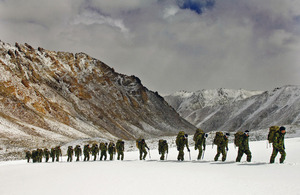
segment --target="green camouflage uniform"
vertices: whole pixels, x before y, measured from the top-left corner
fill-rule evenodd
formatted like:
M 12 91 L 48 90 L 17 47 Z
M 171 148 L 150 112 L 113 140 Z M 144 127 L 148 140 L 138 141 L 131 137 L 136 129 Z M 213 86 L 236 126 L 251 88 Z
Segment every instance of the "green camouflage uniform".
M 72 146 L 68 146 L 67 155 L 68 155 L 67 162 L 72 162 L 72 159 L 74 151 Z
M 218 145 L 217 146 L 217 153 L 214 159 L 214 161 L 217 161 L 221 153 L 222 153 L 222 161 L 225 161 L 226 159 L 227 153 L 225 152 L 228 151 L 228 139 L 226 135 L 224 135 L 222 140 L 220 144 Z M 225 149 L 226 147 L 226 150 Z
M 124 141 L 122 140 L 118 140 L 116 144 L 116 148 L 118 155 L 117 160 L 120 160 L 120 156 L 122 161 L 124 158 Z
M 94 157 L 94 161 L 96 161 L 97 156 L 99 153 L 99 149 L 97 144 L 93 144 L 91 150 L 92 154 Z
M 82 150 L 80 146 L 81 145 L 76 145 L 75 150 L 74 148 L 75 154 L 76 158 L 77 156 L 76 161 L 79 161 L 79 158 L 82 154 Z
M 251 154 L 249 147 L 249 136 L 244 133 L 241 137 L 238 150 L 238 155 L 236 159 L 236 162 L 240 162 L 241 159 L 244 153 L 247 155 L 247 162 L 251 162 L 252 155 Z
M 84 156 L 84 161 L 89 161 L 90 155 L 90 148 L 88 143 L 87 145 L 85 145 L 83 150 Z
M 37 159 L 38 162 L 42 162 L 42 160 L 44 153 L 42 149 L 37 149 L 37 156 L 38 154 Z
M 59 157 L 62 156 L 62 152 L 60 148 L 60 146 L 57 146 L 55 149 L 55 151 L 56 161 L 59 162 Z
M 160 155 L 161 154 L 160 160 L 164 160 L 165 158 L 165 153 L 168 153 L 168 144 L 166 140 L 159 140 L 159 145 L 158 150 Z
M 105 161 L 107 158 L 107 145 L 109 144 L 105 143 L 105 144 L 102 142 L 101 142 L 99 147 L 100 147 L 101 154 L 100 155 L 100 159 L 102 162 L 103 156 Z
M 110 142 L 108 148 L 108 152 L 110 156 L 110 160 L 113 160 L 113 156 L 116 152 L 115 144 L 112 142 Z
M 50 153 L 48 149 L 46 147 L 44 150 L 45 162 L 48 162 L 50 155 Z
M 276 155 L 277 157 L 278 151 L 281 154 L 280 163 L 283 163 L 285 159 L 286 155 L 284 141 L 284 137 L 285 133 L 283 133 L 280 131 L 278 132 L 276 132 L 274 138 L 273 147 L 273 151 L 270 159 L 270 163 L 274 163 L 275 159 Z
M 55 161 L 55 155 L 56 151 L 55 153 L 55 148 L 51 148 L 50 155 L 52 159 L 52 163 L 53 162 Z
M 202 134 L 198 136 L 195 143 L 195 150 L 197 150 L 198 148 L 199 152 L 198 155 L 197 160 L 200 160 L 202 156 L 203 150 L 205 150 L 206 146 L 206 140 L 205 136 L 204 138 L 205 134 Z
M 177 150 L 179 151 L 177 159 L 179 160 L 177 161 L 183 161 L 184 159 L 184 147 L 186 146 L 189 153 L 190 151 L 190 150 L 188 146 L 188 138 L 187 140 L 188 135 L 183 131 L 179 131 L 179 132 L 176 138 L 176 142 Z
M 32 155 L 30 151 L 26 151 L 25 154 L 26 154 L 25 158 L 26 157 L 28 164 L 30 161 L 30 157 L 31 159 Z
M 138 144 L 139 151 L 140 155 L 140 160 L 141 160 L 143 159 L 144 161 L 147 155 L 146 147 L 149 151 L 149 148 L 146 143 L 144 139 L 140 139 L 142 140 L 137 140 Z
M 39 162 L 38 161 L 38 151 L 37 150 L 33 150 L 32 153 L 32 159 L 33 163 Z

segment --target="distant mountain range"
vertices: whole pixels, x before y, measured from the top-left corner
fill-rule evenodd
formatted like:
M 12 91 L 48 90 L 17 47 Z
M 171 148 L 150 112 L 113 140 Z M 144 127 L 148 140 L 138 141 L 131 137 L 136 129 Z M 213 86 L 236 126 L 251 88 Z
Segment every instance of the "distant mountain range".
M 214 90 L 202 90 L 195 92 L 188 92 L 182 91 L 163 97 L 181 116 L 196 126 L 206 131 L 215 131 L 219 130 L 224 131 L 251 130 L 266 129 L 272 125 L 300 125 L 300 86 L 291 86 L 289 85 L 269 91 L 254 91 L 222 89 Z
M 188 133 L 193 133 L 196 127 L 180 117 L 176 111 L 164 101 L 160 95 L 147 89 L 137 77 L 120 74 L 106 64 L 83 53 L 54 52 L 42 48 L 34 49 L 28 44 L 21 45 L 17 43 L 13 46 L 0 41 L 0 156 L 20 152 L 20 150 L 41 147 L 49 147 L 79 139 L 96 137 L 114 140 L 121 138 L 127 140 L 133 140 L 140 137 L 146 138 L 171 135 L 176 135 L 178 131 L 183 129 Z

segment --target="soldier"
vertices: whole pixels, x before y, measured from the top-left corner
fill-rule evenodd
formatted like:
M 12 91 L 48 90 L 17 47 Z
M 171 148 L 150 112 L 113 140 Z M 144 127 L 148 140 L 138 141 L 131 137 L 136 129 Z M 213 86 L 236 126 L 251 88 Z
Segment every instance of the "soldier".
M 160 139 L 162 140 L 159 140 L 158 148 L 159 154 L 161 154 L 160 160 L 164 160 L 165 156 L 165 153 L 168 153 L 168 144 L 166 140 Z
M 187 134 L 186 135 L 184 131 L 180 131 L 177 136 L 176 140 L 177 150 L 179 151 L 178 158 L 177 156 L 178 161 L 183 161 L 184 159 L 184 147 L 186 146 L 189 153 L 190 151 L 190 150 L 188 146 L 188 138 L 187 140 L 188 135 Z
M 118 140 L 116 144 L 116 148 L 118 155 L 117 160 L 120 160 L 120 156 L 122 161 L 124 158 L 124 141 L 122 140 Z
M 62 156 L 62 152 L 60 148 L 60 146 L 57 146 L 55 149 L 55 151 L 56 161 L 59 162 L 59 156 L 63 157 Z
M 105 161 L 107 158 L 107 145 L 109 144 L 105 143 L 105 144 L 102 142 L 101 142 L 99 147 L 101 152 L 100 159 L 102 161 L 103 156 Z
M 76 145 L 75 150 L 74 148 L 75 152 L 75 153 L 76 158 L 77 156 L 76 161 L 79 161 L 79 158 L 82 154 L 82 150 L 80 146 L 81 145 Z
M 67 155 L 68 155 L 67 162 L 72 162 L 73 153 L 74 151 L 72 146 L 68 146 Z
M 108 146 L 108 152 L 110 156 L 110 160 L 113 160 L 113 156 L 116 152 L 115 144 L 112 142 L 110 142 Z
M 38 154 L 37 150 L 33 150 L 32 153 L 32 157 L 33 163 L 39 162 L 38 161 Z
M 44 156 L 43 150 L 38 148 L 37 151 L 37 160 L 38 162 L 42 162 L 43 154 Z
M 273 151 L 270 159 L 270 163 L 274 163 L 276 157 L 279 151 L 280 155 L 281 153 L 280 163 L 283 163 L 285 159 L 286 155 L 285 149 L 284 138 L 284 137 L 286 133 L 286 128 L 283 126 L 282 125 L 279 129 L 279 131 L 275 133 L 273 144 Z
M 84 146 L 84 151 L 83 149 L 84 157 L 84 161 L 89 161 L 90 155 L 90 149 L 89 144 L 88 144 Z
M 30 151 L 25 151 L 26 156 L 25 154 L 25 156 L 27 160 L 28 164 L 30 161 L 30 157 L 31 159 L 32 155 Z
M 97 156 L 99 153 L 99 149 L 97 144 L 93 144 L 91 150 L 92 154 L 94 157 L 94 161 L 96 161 Z
M 214 159 L 214 161 L 217 161 L 221 153 L 222 153 L 222 161 L 225 161 L 227 156 L 227 153 L 225 152 L 228 151 L 228 139 L 229 133 L 226 133 L 224 136 L 223 133 L 219 132 L 218 131 L 214 140 L 214 144 L 218 145 L 217 146 L 217 153 Z M 221 133 L 219 136 L 218 133 Z M 226 148 L 226 151 L 225 150 Z
M 52 159 L 52 162 L 54 162 L 55 158 L 55 152 L 56 154 L 55 149 L 56 148 L 51 148 L 50 155 Z
M 238 147 L 238 155 L 236 159 L 236 162 L 240 162 L 241 159 L 244 153 L 247 155 L 247 162 L 251 162 L 251 157 L 252 159 L 251 153 L 249 147 L 249 140 L 248 142 L 249 136 L 249 132 L 250 131 L 246 130 L 243 135 L 242 134 L 239 140 L 240 143 L 237 143 Z
M 203 150 L 205 151 L 206 145 L 206 139 L 208 135 L 209 134 L 204 133 L 203 130 L 199 129 L 198 128 L 195 134 L 193 139 L 195 142 L 195 150 L 197 150 L 198 148 L 199 152 L 198 155 L 197 160 L 200 160 L 202 156 Z
M 147 155 L 146 147 L 149 151 L 149 148 L 146 143 L 144 139 L 139 139 L 135 142 L 137 142 L 137 146 L 139 150 L 140 156 L 140 160 L 141 160 L 143 159 L 144 161 Z
M 48 162 L 50 155 L 50 153 L 48 149 L 46 147 L 44 150 L 45 162 Z

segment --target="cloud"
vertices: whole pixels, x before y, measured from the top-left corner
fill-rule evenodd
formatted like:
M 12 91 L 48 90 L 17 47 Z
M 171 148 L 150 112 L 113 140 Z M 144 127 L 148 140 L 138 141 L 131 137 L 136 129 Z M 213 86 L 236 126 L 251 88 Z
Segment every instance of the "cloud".
M 93 11 L 83 11 L 85 12 L 81 13 L 74 17 L 74 19 L 72 22 L 73 25 L 82 24 L 90 25 L 99 24 L 105 24 L 118 29 L 123 33 L 129 33 L 129 29 L 124 25 L 123 20 L 119 19 L 114 19 L 108 16 L 106 16 L 102 15 L 97 12 Z
M 132 0 L 124 1 L 68 0 L 61 2 L 57 0 L 50 1 L 34 0 L 23 1 L 18 0 L 0 1 L 0 38 L 5 42 L 26 42 L 35 47 L 43 47 L 47 49 L 59 51 L 84 52 L 107 63 L 117 71 L 125 74 L 138 76 L 144 85 L 150 89 L 164 94 L 183 89 L 188 90 L 196 90 L 204 88 L 221 88 L 269 89 L 287 84 L 300 84 L 299 70 L 300 32 L 300 1 L 288 0 L 217 0 L 213 1 L 203 0 Z

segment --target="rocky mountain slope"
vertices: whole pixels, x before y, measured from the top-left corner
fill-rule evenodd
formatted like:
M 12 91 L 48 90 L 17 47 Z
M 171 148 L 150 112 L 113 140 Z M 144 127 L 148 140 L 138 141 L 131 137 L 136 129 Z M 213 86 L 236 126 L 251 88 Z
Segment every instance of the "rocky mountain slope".
M 206 96 L 207 92 L 206 90 L 193 93 L 178 93 L 165 97 L 165 100 L 172 106 L 187 120 L 193 124 L 207 131 L 215 131 L 219 130 L 226 131 L 232 131 L 250 129 L 250 130 L 265 129 L 272 125 L 300 125 L 300 86 L 285 86 L 271 91 L 260 92 L 258 91 L 252 91 L 248 92 L 243 90 L 226 90 L 222 89 L 212 92 L 214 98 L 210 98 L 210 95 Z
M 6 150 L 7 154 L 11 148 L 30 148 L 50 146 L 78 139 L 99 137 L 113 140 L 119 138 L 130 140 L 140 137 L 146 138 L 164 135 L 175 135 L 178 131 L 183 129 L 191 134 L 197 128 L 180 117 L 173 108 L 168 105 L 160 95 L 149 90 L 141 84 L 140 79 L 134 76 L 129 76 L 117 73 L 113 69 L 102 62 L 83 53 L 54 52 L 41 48 L 35 49 L 27 44 L 22 45 L 17 43 L 13 46 L 0 41 L 0 150 Z

